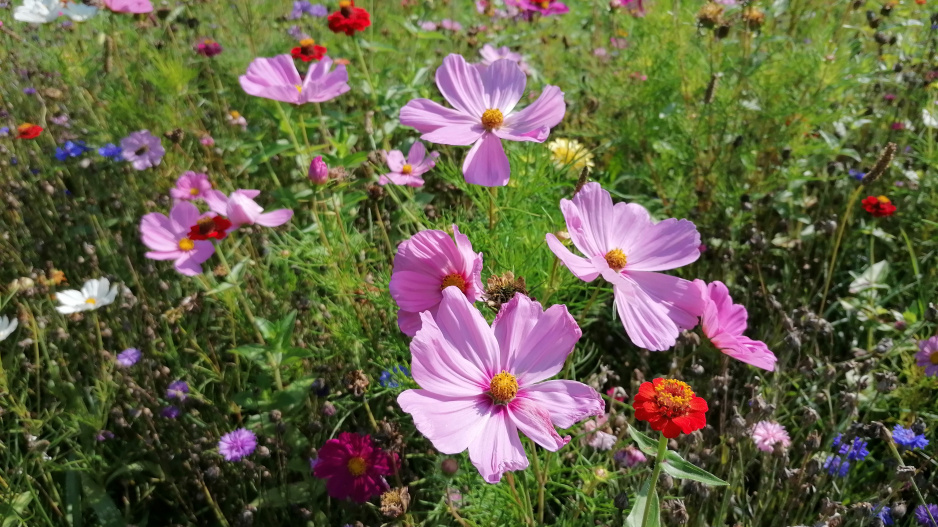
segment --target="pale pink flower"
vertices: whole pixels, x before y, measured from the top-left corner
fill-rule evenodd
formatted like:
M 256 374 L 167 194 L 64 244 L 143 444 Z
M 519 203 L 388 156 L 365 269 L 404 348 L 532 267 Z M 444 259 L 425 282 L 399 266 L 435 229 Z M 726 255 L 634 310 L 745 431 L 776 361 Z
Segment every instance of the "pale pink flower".
M 518 434 L 519 430 L 548 451 L 557 451 L 571 440 L 569 436 L 561 437 L 554 427 L 567 428 L 590 416 L 603 414 L 604 402 L 597 392 L 585 384 L 566 380 L 546 380 L 560 372 L 568 355 L 582 333 L 565 306 L 554 305 L 545 311 L 540 304 L 519 293 L 503 306 L 490 328 L 481 314 L 456 287 L 448 287 L 443 292 L 443 300 L 436 314 L 421 313 L 422 326 L 411 344 L 413 378 L 422 389 L 405 390 L 398 398 L 401 408 L 412 415 L 417 429 L 443 454 L 456 454 L 468 449 L 470 460 L 486 482 L 497 483 L 505 471 L 524 470 L 529 464 Z
M 496 48 L 490 44 L 485 44 L 480 50 L 479 52 L 482 57 L 482 63 L 486 65 L 490 65 L 497 60 L 504 59 L 510 60 L 520 64 L 524 60 L 521 54 L 516 52 L 512 52 L 509 47 L 505 46 Z
M 238 189 L 226 197 L 222 192 L 216 190 L 206 193 L 205 200 L 212 211 L 227 218 L 232 224 L 234 229 L 244 225 L 259 225 L 269 227 L 276 227 L 284 224 L 292 218 L 294 212 L 289 209 L 279 209 L 265 213 L 263 208 L 253 200 L 260 194 L 260 190 Z
M 269 58 L 255 58 L 249 66 L 245 75 L 239 77 L 240 83 L 245 92 L 251 95 L 288 103 L 297 104 L 328 101 L 350 90 L 348 83 L 348 74 L 344 65 L 337 66 L 334 71 L 329 71 L 334 61 L 327 56 L 311 64 L 305 77 L 302 80 L 291 55 L 285 54 Z
M 561 200 L 561 207 L 573 245 L 586 257 L 576 256 L 552 234 L 546 234 L 548 246 L 579 279 L 590 282 L 601 276 L 613 285 L 616 308 L 628 335 L 636 346 L 655 351 L 665 350 L 673 346 L 681 330 L 694 328 L 703 309 L 703 299 L 700 291 L 692 282 L 657 272 L 674 269 L 692 263 L 699 258 L 700 235 L 691 221 L 671 218 L 655 223 L 645 208 L 635 203 L 613 203 L 610 194 L 596 182 L 586 184 L 572 200 Z
M 716 281 L 707 284 L 699 279 L 694 281 L 704 298 L 704 308 L 701 318 L 701 325 L 704 333 L 718 349 L 728 356 L 757 367 L 770 371 L 774 370 L 777 359 L 764 342 L 751 340 L 743 335 L 747 328 L 748 313 L 744 306 L 733 303 L 726 286 L 722 282 Z
M 433 152 L 428 155 L 424 146 L 420 141 L 416 141 L 411 147 L 405 160 L 402 151 L 394 150 L 385 153 L 387 164 L 392 172 L 380 176 L 378 183 L 383 186 L 390 182 L 399 185 L 405 185 L 415 187 L 421 187 L 425 183 L 421 176 L 435 166 L 435 161 L 439 156 L 439 152 Z
M 522 10 L 531 13 L 535 12 L 539 13 L 543 16 L 547 16 L 565 14 L 569 12 L 569 9 L 567 5 L 558 0 L 518 0 L 518 4 Z
M 145 253 L 145 257 L 156 260 L 175 260 L 175 269 L 183 275 L 194 276 L 202 273 L 201 264 L 211 257 L 215 250 L 213 243 L 207 240 L 193 240 L 188 236 L 193 226 L 197 226 L 203 217 L 196 206 L 186 200 L 175 203 L 168 217 L 161 213 L 149 213 L 142 218 L 140 228 L 142 242 L 152 251 Z
M 580 440 L 582 446 L 589 446 L 598 450 L 610 450 L 615 444 L 617 440 L 616 436 L 603 430 L 608 421 L 608 413 L 595 419 L 591 419 L 583 423 L 583 428 L 586 433 Z
M 772 421 L 761 421 L 756 423 L 751 433 L 753 441 L 758 449 L 765 452 L 772 452 L 776 444 L 781 443 L 783 447 L 788 447 L 791 443 L 788 433 L 783 426 L 776 422 Z
M 208 192 L 212 190 L 212 185 L 208 178 L 207 174 L 187 171 L 178 178 L 175 187 L 170 190 L 170 196 L 175 199 L 185 201 L 203 199 Z
M 546 86 L 537 100 L 522 110 L 514 111 L 526 88 L 526 76 L 517 64 L 510 60 L 497 60 L 482 70 L 467 63 L 461 55 L 451 54 L 444 59 L 443 64 L 436 72 L 436 82 L 445 99 L 455 108 L 450 109 L 427 99 L 413 99 L 399 111 L 402 125 L 413 127 L 423 134 L 420 139 L 433 143 L 462 146 L 473 145 L 463 163 L 462 170 L 467 182 L 484 186 L 504 186 L 509 182 L 510 165 L 501 140 L 543 142 L 549 135 L 550 129 L 562 120 L 565 110 L 562 91 L 557 86 Z
M 938 376 L 938 334 L 926 340 L 919 341 L 919 352 L 915 355 L 916 359 L 916 364 L 921 367 L 925 368 L 924 372 L 926 376 Z
M 446 232 L 438 230 L 427 230 L 419 232 L 399 246 L 395 258 L 389 286 L 391 296 L 399 307 L 398 322 L 401 332 L 413 337 L 420 328 L 421 322 L 420 312 L 427 311 L 435 315 L 443 298 L 442 291 L 449 286 L 456 286 L 472 302 L 481 300 L 484 288 L 481 279 L 483 257 L 481 253 L 474 253 L 469 239 L 453 225 L 455 240 Z

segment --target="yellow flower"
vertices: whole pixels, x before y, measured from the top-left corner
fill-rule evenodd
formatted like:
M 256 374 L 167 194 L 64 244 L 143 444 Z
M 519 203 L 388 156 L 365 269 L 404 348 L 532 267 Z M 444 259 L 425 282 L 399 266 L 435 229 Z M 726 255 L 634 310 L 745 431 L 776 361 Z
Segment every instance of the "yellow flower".
M 547 144 L 552 154 L 552 159 L 555 165 L 561 168 L 572 168 L 579 171 L 585 167 L 591 169 L 594 167 L 593 156 L 585 146 L 575 140 L 563 139 L 557 139 Z

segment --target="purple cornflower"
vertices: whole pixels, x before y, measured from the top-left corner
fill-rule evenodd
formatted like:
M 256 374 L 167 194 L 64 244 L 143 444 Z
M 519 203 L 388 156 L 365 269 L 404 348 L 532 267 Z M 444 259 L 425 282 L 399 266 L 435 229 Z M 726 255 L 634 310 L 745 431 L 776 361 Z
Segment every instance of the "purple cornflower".
M 387 370 L 383 371 L 379 378 L 379 382 L 382 387 L 397 388 L 401 386 L 394 378 L 399 376 L 409 377 L 411 376 L 409 370 L 405 366 L 397 365 Z
M 107 145 L 103 146 L 98 149 L 98 154 L 105 158 L 109 158 L 115 160 L 123 160 L 122 149 L 112 143 L 108 143 Z
M 303 31 L 298 25 L 292 25 L 287 31 L 288 35 L 289 35 L 294 39 L 298 41 L 310 38 L 310 36 Z
M 617 465 L 627 468 L 630 468 L 647 461 L 647 459 L 641 451 L 632 445 L 631 445 L 619 450 L 614 456 L 614 460 Z
M 840 456 L 846 456 L 847 459 L 851 461 L 862 461 L 869 455 L 869 451 L 866 449 L 868 442 L 860 438 L 855 438 L 850 446 L 845 443 L 841 445 L 839 452 Z
M 96 440 L 100 442 L 103 441 L 114 438 L 114 434 L 110 431 L 106 430 L 100 430 L 96 435 Z
M 828 473 L 833 476 L 836 475 L 842 478 L 847 476 L 850 466 L 848 459 L 842 459 L 840 455 L 835 456 L 828 456 L 822 467 L 828 470 Z
M 49 121 L 59 126 L 67 127 L 71 126 L 69 124 L 70 117 L 66 114 L 62 113 L 57 115 L 50 118 Z
M 5 137 L 9 135 L 10 131 L 9 127 L 0 127 L 0 137 Z
M 129 348 L 117 355 L 116 363 L 120 366 L 126 368 L 133 366 L 139 361 L 142 356 L 141 350 L 134 348 Z
M 856 169 L 850 169 L 848 172 L 849 176 L 859 181 L 863 179 L 865 177 L 865 173 L 862 172 Z
M 905 428 L 900 424 L 896 424 L 893 430 L 893 438 L 896 444 L 902 447 L 914 450 L 915 449 L 924 449 L 929 443 L 924 434 L 917 434 L 910 428 Z
M 66 143 L 61 147 L 56 148 L 55 156 L 57 160 L 64 161 L 71 157 L 78 157 L 91 149 L 85 145 L 85 141 L 66 141 Z
M 222 436 L 218 444 L 219 453 L 228 461 L 237 461 L 253 453 L 257 445 L 256 435 L 251 431 L 244 428 L 240 428 Z
M 174 419 L 178 418 L 181 413 L 180 409 L 175 406 L 168 406 L 163 408 L 161 412 L 161 417 L 169 419 Z
M 147 130 L 141 130 L 130 134 L 129 136 L 121 140 L 122 155 L 126 160 L 131 162 L 133 166 L 136 170 L 142 170 L 159 165 L 165 153 L 159 138 L 153 135 Z
M 924 504 L 918 506 L 915 510 L 915 518 L 920 525 L 928 527 L 938 527 L 938 523 L 934 520 L 938 520 L 938 505 L 932 504 Z
M 25 95 L 34 95 L 36 92 L 35 88 L 29 87 L 27 87 L 22 90 Z
M 328 10 L 323 6 L 318 4 L 314 5 L 307 0 L 299 0 L 293 2 L 293 8 L 291 13 L 287 18 L 295 20 L 301 18 L 305 15 L 313 17 L 324 17 L 328 15 Z
M 176 380 L 169 385 L 166 391 L 166 398 L 171 399 L 175 398 L 180 400 L 180 402 L 185 400 L 189 391 L 188 384 L 184 381 L 180 380 Z
M 877 517 L 882 521 L 883 525 L 894 525 L 894 521 L 891 515 L 891 507 L 883 505 L 882 507 L 874 509 L 872 516 Z

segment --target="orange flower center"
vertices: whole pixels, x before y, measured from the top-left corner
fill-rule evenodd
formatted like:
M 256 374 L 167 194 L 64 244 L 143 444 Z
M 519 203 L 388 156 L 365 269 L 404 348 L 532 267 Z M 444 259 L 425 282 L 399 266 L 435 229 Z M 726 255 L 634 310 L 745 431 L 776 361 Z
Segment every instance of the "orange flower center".
M 195 196 L 199 194 L 199 189 L 197 188 L 191 188 L 189 192 L 190 192 L 190 195 Z
M 305 48 L 307 47 L 311 47 L 315 44 L 315 40 L 310 38 L 300 40 L 299 45 L 300 43 L 300 46 Z
M 508 404 L 517 394 L 519 387 L 517 380 L 513 375 L 503 370 L 502 372 L 494 376 L 490 382 L 490 389 L 489 393 L 496 404 Z
M 413 170 L 412 165 L 408 164 L 404 164 L 402 168 L 401 173 L 406 175 L 410 175 L 411 174 Z
M 654 386 L 656 403 L 665 409 L 670 417 L 679 417 L 685 415 L 690 409 L 690 402 L 696 396 L 690 386 L 683 382 L 678 380 L 668 379 Z
M 443 290 L 450 286 L 456 286 L 465 294 L 467 287 L 466 281 L 461 274 L 457 273 L 453 273 L 444 277 L 441 283 L 440 289 Z
M 339 3 L 340 8 L 346 8 L 350 7 L 355 4 L 350 0 L 341 0 Z
M 549 0 L 545 0 L 545 1 L 540 2 L 540 6 L 544 9 L 546 9 L 550 6 L 550 2 Z
M 180 250 L 185 251 L 190 251 L 194 249 L 194 242 L 187 237 L 182 239 L 178 242 L 178 246 Z
M 31 123 L 23 123 L 17 127 L 17 131 L 20 133 L 24 133 L 30 130 L 35 125 Z
M 356 457 L 351 458 L 348 462 L 347 467 L 351 475 L 357 477 L 361 476 L 366 473 L 367 468 L 367 464 L 365 460 L 361 457 Z
M 483 114 L 481 119 L 482 125 L 488 130 L 498 129 L 504 122 L 504 117 L 500 109 L 487 109 Z
M 618 272 L 622 270 L 627 265 L 627 257 L 621 249 L 617 248 L 610 251 L 605 255 L 605 259 L 610 268 Z
M 89 298 L 85 300 L 85 304 L 96 305 L 97 302 L 95 298 Z
M 887 204 L 891 203 L 890 199 L 884 195 L 881 195 L 876 198 L 878 202 L 883 204 Z
M 929 360 L 931 364 L 938 365 L 938 351 L 937 351 L 935 352 L 934 352 L 930 355 Z
M 237 119 L 241 117 L 241 114 L 237 111 L 230 111 L 230 115 L 233 119 Z

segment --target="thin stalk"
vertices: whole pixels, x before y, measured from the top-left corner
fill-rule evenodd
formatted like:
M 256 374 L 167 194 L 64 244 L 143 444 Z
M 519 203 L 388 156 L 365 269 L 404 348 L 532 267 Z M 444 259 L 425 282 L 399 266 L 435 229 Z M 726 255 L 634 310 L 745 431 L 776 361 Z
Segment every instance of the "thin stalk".
M 857 199 L 865 187 L 860 184 L 849 197 L 843 219 L 839 226 L 825 280 L 820 307 L 818 313 L 823 314 L 826 303 L 826 299 L 828 294 L 839 250 L 845 229 Z
M 378 100 L 374 85 L 372 81 L 368 66 L 361 49 L 358 38 L 353 38 L 353 43 L 364 73 L 371 92 L 371 98 L 376 107 Z
M 505 475 L 508 481 L 510 490 L 513 497 L 515 501 L 518 505 L 524 515 L 525 523 L 529 525 L 533 525 L 533 519 L 529 515 L 527 510 L 526 512 L 522 501 L 517 491 L 514 477 L 512 472 L 506 472 Z
M 497 191 L 497 187 L 489 187 L 489 206 L 488 210 L 489 220 L 489 229 L 490 231 L 494 230 L 495 223 L 496 217 L 495 198 Z
M 332 137 L 325 125 L 324 115 L 320 103 L 316 101 L 315 106 L 319 118 L 319 122 L 318 122 L 323 143 L 327 143 L 331 142 Z
M 656 491 L 656 486 L 661 470 L 663 459 L 666 453 L 668 440 L 662 433 L 658 443 L 658 448 L 655 460 L 655 466 L 650 483 L 645 505 L 641 527 L 647 527 L 651 509 L 651 502 Z
M 532 440 L 532 450 L 533 468 L 536 480 L 538 484 L 538 524 L 544 524 L 544 511 L 545 491 L 546 483 L 548 479 L 548 470 L 541 471 L 537 445 Z
M 887 429 L 883 429 L 883 433 L 889 438 L 886 442 L 889 448 L 891 454 L 897 461 L 900 467 L 905 467 L 903 460 L 895 445 L 895 442 L 892 437 L 891 433 Z M 914 478 L 910 478 L 909 482 L 912 486 L 917 497 L 922 504 L 927 504 L 920 490 L 914 480 Z M 925 507 L 925 511 L 932 522 L 934 524 L 938 525 L 938 522 L 932 514 L 928 507 Z

